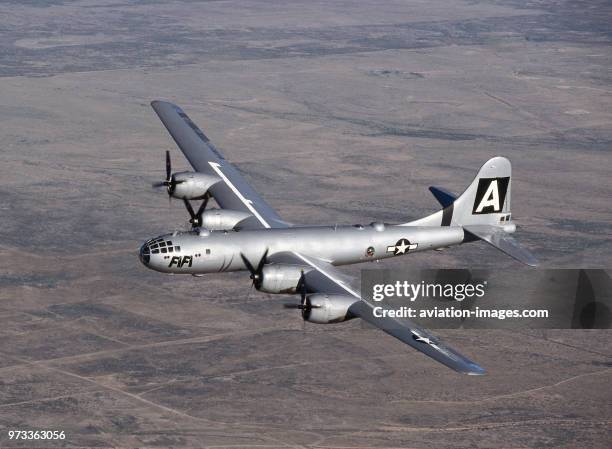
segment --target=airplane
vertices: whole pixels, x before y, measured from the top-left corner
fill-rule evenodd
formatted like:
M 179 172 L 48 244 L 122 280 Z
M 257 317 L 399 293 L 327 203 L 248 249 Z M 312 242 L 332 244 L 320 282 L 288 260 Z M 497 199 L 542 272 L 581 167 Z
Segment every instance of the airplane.
M 481 240 L 525 264 L 536 267 L 538 260 L 509 235 L 517 229 L 510 212 L 511 166 L 509 159 L 495 156 L 484 164 L 471 184 L 460 196 L 438 187 L 429 188 L 443 208 L 434 213 L 412 222 L 396 224 L 374 222 L 369 225 L 304 226 L 292 224 L 282 219 L 245 180 L 180 107 L 166 101 L 154 101 L 150 104 L 195 171 L 172 173 L 170 151 L 166 151 L 166 179 L 153 186 L 166 188 L 169 196 L 183 200 L 190 217 L 192 230 L 167 233 L 148 240 L 140 247 L 139 258 L 146 267 L 163 273 L 201 275 L 220 272 L 248 271 L 254 287 L 260 291 L 275 294 L 300 294 L 300 303 L 284 305 L 289 308 L 299 310 L 304 321 L 323 324 L 343 322 L 355 318 L 360 318 L 457 372 L 472 375 L 484 375 L 484 369 L 409 320 L 374 316 L 372 303 L 363 297 L 355 279 L 345 276 L 336 266 L 374 261 Z M 210 198 L 214 199 L 220 208 L 206 209 Z M 196 212 L 192 205 L 194 199 L 202 201 Z

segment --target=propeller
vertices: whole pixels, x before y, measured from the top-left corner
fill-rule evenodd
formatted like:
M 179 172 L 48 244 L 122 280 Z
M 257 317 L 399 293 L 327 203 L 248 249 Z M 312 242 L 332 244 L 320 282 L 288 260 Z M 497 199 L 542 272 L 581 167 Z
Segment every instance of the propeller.
M 317 308 L 320 306 L 315 306 L 311 304 L 310 300 L 306 297 L 307 291 L 305 281 L 304 271 L 302 269 L 301 274 L 296 287 L 296 292 L 300 293 L 301 300 L 299 304 L 289 303 L 285 303 L 284 307 L 288 309 L 297 309 L 302 311 L 302 317 L 305 322 L 309 318 L 310 312 L 313 308 Z
M 242 252 L 240 255 L 245 265 L 251 274 L 250 277 L 253 281 L 253 285 L 258 291 L 262 284 L 263 280 L 263 268 L 267 260 L 267 256 L 269 249 L 266 249 L 264 253 L 256 267 L 253 266 L 246 256 Z
M 184 182 L 180 180 L 177 181 L 175 177 L 172 173 L 171 160 L 170 155 L 170 151 L 166 150 L 166 178 L 164 181 L 153 183 L 152 187 L 156 188 L 165 187 L 167 188 L 168 194 L 171 197 L 174 190 L 177 184 Z
M 201 204 L 196 213 L 191 204 L 187 199 L 183 199 L 186 208 L 190 216 L 189 222 L 193 228 L 201 226 L 202 222 L 202 215 L 206 208 L 208 202 L 210 198 L 210 194 L 207 194 Z

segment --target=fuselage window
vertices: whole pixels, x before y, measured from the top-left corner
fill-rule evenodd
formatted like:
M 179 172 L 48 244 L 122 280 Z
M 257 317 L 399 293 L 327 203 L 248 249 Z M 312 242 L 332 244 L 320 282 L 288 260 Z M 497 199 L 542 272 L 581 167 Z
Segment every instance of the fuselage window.
M 176 252 L 179 252 L 180 250 L 180 246 L 175 246 L 174 248 Z
M 206 249 L 206 254 L 209 255 L 210 255 L 211 252 L 210 249 Z
M 161 248 L 161 252 L 163 253 L 167 253 L 167 249 L 165 248 Z

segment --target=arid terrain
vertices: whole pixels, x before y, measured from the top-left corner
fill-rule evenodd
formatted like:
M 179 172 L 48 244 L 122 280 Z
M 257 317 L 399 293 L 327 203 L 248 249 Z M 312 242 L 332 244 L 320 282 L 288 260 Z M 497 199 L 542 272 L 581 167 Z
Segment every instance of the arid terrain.
M 409 221 L 439 207 L 426 188 L 435 184 L 460 193 L 489 156 L 504 155 L 513 162 L 512 212 L 519 226 L 517 237 L 549 268 L 610 268 L 612 199 L 612 5 L 602 1 L 263 1 L 17 0 L 0 2 L 0 124 L 2 176 L 0 210 L 0 448 L 221 447 L 298 448 L 608 448 L 612 437 L 612 333 L 608 330 L 442 330 L 435 332 L 488 370 L 486 377 L 460 376 L 379 331 L 355 322 L 326 326 L 303 324 L 298 314 L 281 306 L 283 298 L 250 291 L 247 273 L 194 277 L 168 276 L 148 270 L 138 262 L 137 249 L 146 238 L 188 226 L 183 204 L 149 187 L 164 176 L 164 150 L 171 149 L 176 170 L 189 167 L 148 103 L 155 98 L 177 102 L 288 222 L 315 224 Z M 472 267 L 509 270 L 517 263 L 481 242 L 441 252 L 422 253 L 383 263 L 379 267 Z M 64 441 L 13 441 L 8 430 L 65 430 Z M 359 276 L 360 265 L 344 270 Z

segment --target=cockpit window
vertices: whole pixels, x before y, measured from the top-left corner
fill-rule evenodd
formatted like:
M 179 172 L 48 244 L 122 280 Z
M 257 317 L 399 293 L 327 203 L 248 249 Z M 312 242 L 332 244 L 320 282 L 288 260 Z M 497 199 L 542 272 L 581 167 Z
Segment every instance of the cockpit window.
M 179 245 L 174 246 L 171 240 L 166 241 L 162 238 L 155 238 L 147 241 L 143 249 L 143 255 L 157 254 L 162 253 L 172 253 L 181 251 Z

